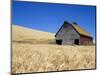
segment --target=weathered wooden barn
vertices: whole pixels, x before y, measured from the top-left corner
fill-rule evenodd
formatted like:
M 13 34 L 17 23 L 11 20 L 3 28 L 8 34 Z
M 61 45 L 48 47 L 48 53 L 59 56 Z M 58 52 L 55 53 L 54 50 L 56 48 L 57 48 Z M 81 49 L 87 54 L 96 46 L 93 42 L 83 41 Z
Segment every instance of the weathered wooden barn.
M 82 28 L 76 23 L 75 22 L 71 24 L 72 23 L 68 23 L 66 20 L 64 23 L 58 31 L 55 36 L 56 43 L 60 45 L 89 45 L 93 44 L 93 39 L 89 33 Z

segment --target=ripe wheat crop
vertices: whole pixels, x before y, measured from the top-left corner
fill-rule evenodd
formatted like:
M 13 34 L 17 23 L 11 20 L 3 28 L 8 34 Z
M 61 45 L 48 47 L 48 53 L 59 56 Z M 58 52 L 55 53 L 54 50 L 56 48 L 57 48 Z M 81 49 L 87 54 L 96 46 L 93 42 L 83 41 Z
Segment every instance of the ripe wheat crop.
M 50 45 L 43 45 L 39 44 L 41 45 L 24 44 L 14 44 L 13 47 L 12 69 L 13 73 L 19 73 L 32 72 L 36 72 L 53 71 L 69 70 L 82 69 L 91 69 L 95 68 L 95 47 L 93 46 L 89 46 L 85 47 L 83 46 L 66 46 Z

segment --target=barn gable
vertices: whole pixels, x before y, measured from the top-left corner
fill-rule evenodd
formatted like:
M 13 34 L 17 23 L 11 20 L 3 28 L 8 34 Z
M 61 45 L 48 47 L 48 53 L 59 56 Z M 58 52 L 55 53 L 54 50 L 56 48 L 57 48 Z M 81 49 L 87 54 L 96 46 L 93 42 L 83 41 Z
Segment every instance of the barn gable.
M 63 25 L 55 36 L 56 36 L 56 41 L 58 41 L 63 44 L 74 44 L 75 39 L 78 39 L 78 41 L 80 37 L 78 33 L 77 32 L 70 23 L 66 22 L 65 21 Z M 63 39 L 63 40 L 62 41 L 62 39 Z

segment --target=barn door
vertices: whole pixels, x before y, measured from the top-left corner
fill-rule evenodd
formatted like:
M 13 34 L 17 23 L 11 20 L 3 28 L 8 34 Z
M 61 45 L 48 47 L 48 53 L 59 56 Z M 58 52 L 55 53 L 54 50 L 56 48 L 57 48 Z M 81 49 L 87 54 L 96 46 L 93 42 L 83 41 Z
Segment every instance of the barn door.
M 79 39 L 75 39 L 74 42 L 74 44 L 79 45 Z
M 62 40 L 56 40 L 56 42 L 59 46 L 60 45 L 62 44 Z

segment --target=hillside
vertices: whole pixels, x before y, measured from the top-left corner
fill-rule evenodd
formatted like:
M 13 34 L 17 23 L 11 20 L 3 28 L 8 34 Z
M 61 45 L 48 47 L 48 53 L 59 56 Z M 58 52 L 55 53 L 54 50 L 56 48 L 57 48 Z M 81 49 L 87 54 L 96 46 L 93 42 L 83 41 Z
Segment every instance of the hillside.
M 12 25 L 12 72 L 15 73 L 21 73 L 34 72 L 38 72 L 55 71 L 70 70 L 87 69 L 95 69 L 95 46 L 78 46 L 62 45 L 56 45 L 54 42 L 54 34 L 46 32 L 30 29 L 14 25 Z
M 33 29 L 35 30 L 27 28 L 15 25 L 12 25 L 12 38 L 13 42 L 18 43 L 18 42 L 23 43 L 30 43 L 35 44 L 40 43 L 44 44 L 45 43 L 50 43 L 54 42 L 54 34 L 52 33 L 41 31 L 37 30 Z

